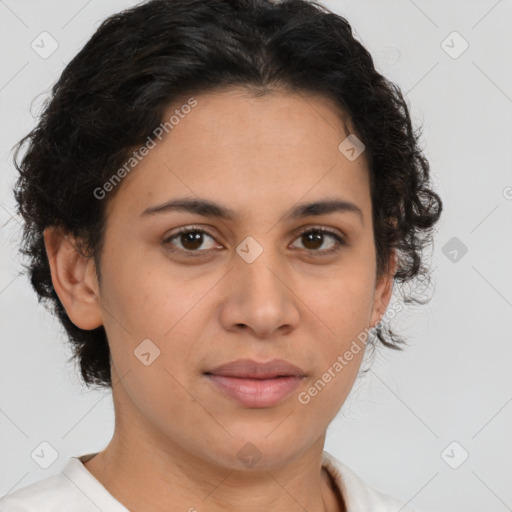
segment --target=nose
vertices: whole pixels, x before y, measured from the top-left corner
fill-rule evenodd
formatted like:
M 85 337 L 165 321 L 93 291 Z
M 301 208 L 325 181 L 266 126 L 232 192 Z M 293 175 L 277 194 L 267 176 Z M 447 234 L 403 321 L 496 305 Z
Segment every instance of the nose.
M 227 277 L 229 292 L 223 304 L 220 317 L 225 329 L 230 331 L 241 330 L 249 330 L 258 338 L 271 338 L 278 333 L 283 334 L 290 332 L 298 325 L 300 311 L 298 306 L 300 302 L 294 290 L 293 276 L 290 269 L 281 264 L 279 256 L 269 249 L 263 251 L 255 260 L 250 263 L 237 255 L 234 262 L 234 266 Z

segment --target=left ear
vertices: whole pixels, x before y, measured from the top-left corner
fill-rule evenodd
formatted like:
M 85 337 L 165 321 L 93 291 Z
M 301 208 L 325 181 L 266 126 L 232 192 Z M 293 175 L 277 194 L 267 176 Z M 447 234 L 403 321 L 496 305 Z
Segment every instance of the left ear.
M 393 289 L 394 277 L 397 265 L 397 257 L 396 250 L 393 249 L 390 254 L 388 267 L 388 271 L 379 276 L 376 283 L 373 309 L 371 319 L 370 328 L 373 328 L 382 318 L 387 308 L 391 298 Z

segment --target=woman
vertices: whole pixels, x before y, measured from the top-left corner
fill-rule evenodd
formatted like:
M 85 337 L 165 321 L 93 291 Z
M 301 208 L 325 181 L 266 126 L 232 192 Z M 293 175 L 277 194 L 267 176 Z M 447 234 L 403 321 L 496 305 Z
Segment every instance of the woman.
M 377 72 L 368 51 L 354 39 L 348 22 L 320 5 L 303 0 L 153 0 L 108 18 L 62 73 L 37 127 L 18 144 L 27 147 L 22 159 L 15 157 L 20 176 L 14 192 L 25 223 L 23 251 L 29 258 L 31 283 L 66 328 L 86 385 L 112 388 L 116 419 L 114 437 L 103 451 L 70 458 L 61 473 L 12 493 L 0 501 L 1 511 L 140 511 L 411 511 L 404 503 L 367 485 L 352 470 L 323 450 L 327 427 L 344 403 L 357 376 L 368 340 L 396 349 L 404 341 L 384 324 L 394 286 L 428 274 L 421 255 L 441 212 L 441 198 L 430 188 L 429 165 L 420 150 L 401 91 Z

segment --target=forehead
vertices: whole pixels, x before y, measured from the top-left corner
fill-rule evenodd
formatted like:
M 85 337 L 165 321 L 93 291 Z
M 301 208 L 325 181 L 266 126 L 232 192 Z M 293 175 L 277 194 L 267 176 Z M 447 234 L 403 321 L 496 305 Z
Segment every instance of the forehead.
M 304 93 L 294 94 L 278 91 L 258 98 L 243 88 L 194 95 L 195 107 L 184 108 L 190 98 L 185 97 L 168 108 L 163 117 L 164 121 L 174 118 L 172 126 L 124 180 L 109 209 L 117 208 L 116 203 L 126 203 L 129 197 L 130 206 L 141 212 L 150 205 L 184 195 L 206 198 L 229 205 L 234 209 L 246 206 L 267 205 L 270 209 L 270 203 L 295 202 L 308 193 L 311 199 L 338 191 L 354 199 L 365 201 L 369 182 L 364 154 L 352 162 L 338 148 L 349 134 L 346 122 L 335 102 L 327 98 Z
M 307 139 L 315 139 L 320 124 L 324 129 L 337 134 L 337 138 L 346 133 L 346 122 L 341 110 L 336 103 L 327 97 L 300 92 L 290 92 L 280 89 L 275 90 L 264 95 L 256 95 L 247 89 L 239 87 L 231 87 L 195 96 L 197 105 L 190 114 L 188 123 L 180 123 L 179 130 L 172 130 L 184 143 L 186 138 L 202 133 L 207 136 L 210 143 L 226 146 L 233 144 L 271 145 L 275 144 L 294 145 Z M 167 109 L 165 118 L 184 105 L 188 98 L 183 97 Z M 251 140 L 244 138 L 244 132 L 240 133 L 239 128 L 243 126 L 251 133 Z

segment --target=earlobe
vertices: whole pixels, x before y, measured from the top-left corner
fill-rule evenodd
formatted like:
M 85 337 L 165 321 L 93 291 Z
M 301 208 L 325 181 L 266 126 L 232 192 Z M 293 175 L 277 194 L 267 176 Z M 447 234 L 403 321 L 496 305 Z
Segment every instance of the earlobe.
M 382 318 L 386 310 L 391 299 L 393 288 L 395 274 L 397 266 L 397 255 L 396 250 L 392 250 L 389 259 L 389 264 L 388 271 L 380 276 L 377 281 L 375 292 L 374 303 L 370 327 L 374 327 Z
M 98 327 L 103 324 L 99 299 L 99 289 L 96 277 L 93 259 L 83 256 L 77 249 L 76 241 L 71 235 L 67 235 L 60 229 L 56 227 L 49 227 L 44 230 L 44 241 L 51 271 L 52 283 L 57 294 L 70 319 L 77 327 L 88 330 Z

